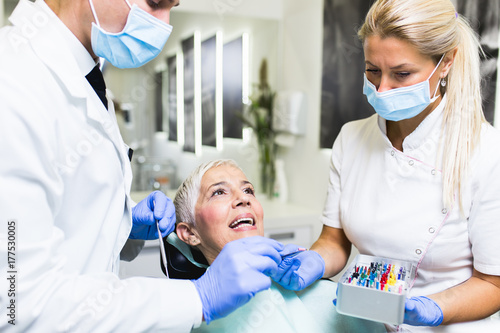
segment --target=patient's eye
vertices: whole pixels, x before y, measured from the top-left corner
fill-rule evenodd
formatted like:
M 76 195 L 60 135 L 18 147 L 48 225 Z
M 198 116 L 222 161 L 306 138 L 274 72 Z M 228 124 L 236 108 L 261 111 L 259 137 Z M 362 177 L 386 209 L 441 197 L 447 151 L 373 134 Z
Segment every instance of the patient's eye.
M 245 189 L 244 188 L 244 192 L 247 194 L 254 195 L 254 189 L 250 187 L 249 187 Z
M 220 189 L 215 189 L 212 193 L 212 197 L 215 196 L 221 195 L 225 193 L 224 190 L 219 188 Z

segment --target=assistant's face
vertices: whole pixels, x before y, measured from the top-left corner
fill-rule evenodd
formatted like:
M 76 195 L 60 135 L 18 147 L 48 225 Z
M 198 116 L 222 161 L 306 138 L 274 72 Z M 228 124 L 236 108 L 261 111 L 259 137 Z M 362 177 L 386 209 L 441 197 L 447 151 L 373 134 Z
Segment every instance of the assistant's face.
M 435 68 L 436 64 L 431 57 L 422 54 L 412 45 L 406 41 L 397 38 L 391 37 L 382 38 L 376 34 L 367 38 L 364 43 L 365 66 L 367 79 L 374 84 L 378 91 L 382 92 L 396 88 L 410 86 L 427 80 Z M 438 68 L 431 78 L 430 83 L 431 97 L 438 83 L 440 70 Z M 441 63 L 440 67 L 444 66 Z
M 209 262 L 214 259 L 222 249 L 226 243 L 237 239 L 264 234 L 263 223 L 263 208 L 255 197 L 253 185 L 247 179 L 242 171 L 229 165 L 223 165 L 211 169 L 203 176 L 201 184 L 199 197 L 195 209 L 195 222 L 194 231 L 200 239 L 199 249 L 203 252 Z

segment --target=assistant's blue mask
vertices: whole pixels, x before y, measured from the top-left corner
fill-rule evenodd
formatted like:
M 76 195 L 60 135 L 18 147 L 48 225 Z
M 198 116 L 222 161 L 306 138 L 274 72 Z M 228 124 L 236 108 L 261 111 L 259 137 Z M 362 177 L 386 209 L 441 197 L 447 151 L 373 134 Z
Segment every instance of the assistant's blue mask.
M 110 62 L 113 66 L 120 68 L 133 68 L 140 67 L 154 58 L 160 53 L 169 37 L 172 30 L 172 26 L 156 18 L 140 8 L 135 3 L 132 7 L 128 1 L 129 0 L 125 0 L 130 9 L 126 24 L 122 31 L 118 33 L 111 33 L 103 30 L 99 23 L 92 1 L 93 0 L 89 0 L 93 15 L 96 23 L 92 23 L 91 40 L 92 49 L 96 55 L 105 59 Z
M 397 88 L 382 92 L 378 92 L 375 86 L 368 80 L 364 73 L 364 83 L 363 92 L 366 96 L 368 101 L 379 115 L 386 120 L 397 121 L 413 118 L 422 112 L 427 106 L 435 101 L 440 95 L 436 96 L 437 90 L 439 86 L 439 81 L 432 99 L 430 96 L 430 86 L 429 81 L 440 64 L 444 56 L 444 54 L 427 80 L 411 86 Z

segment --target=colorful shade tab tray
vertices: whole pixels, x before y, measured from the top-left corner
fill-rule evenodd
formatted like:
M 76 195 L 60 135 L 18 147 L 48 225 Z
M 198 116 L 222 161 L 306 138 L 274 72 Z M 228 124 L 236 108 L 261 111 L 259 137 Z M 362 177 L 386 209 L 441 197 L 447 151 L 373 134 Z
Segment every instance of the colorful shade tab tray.
M 337 309 L 339 313 L 352 316 L 375 321 L 397 325 L 403 323 L 404 316 L 405 300 L 411 282 L 415 275 L 415 265 L 411 262 L 365 255 L 359 254 L 351 263 L 343 275 L 338 284 Z

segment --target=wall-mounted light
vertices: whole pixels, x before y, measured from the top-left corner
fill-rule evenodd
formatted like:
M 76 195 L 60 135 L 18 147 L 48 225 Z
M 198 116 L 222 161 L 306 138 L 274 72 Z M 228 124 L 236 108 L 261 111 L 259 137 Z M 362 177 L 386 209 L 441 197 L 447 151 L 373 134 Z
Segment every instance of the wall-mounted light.
M 246 105 L 251 102 L 249 98 L 250 94 L 250 48 L 249 33 L 243 33 L 242 36 L 242 92 L 243 112 Z M 249 128 L 243 126 L 242 139 L 243 143 L 248 143 L 251 139 L 252 130 Z
M 185 142 L 184 135 L 184 70 L 183 53 L 179 51 L 176 56 L 177 76 L 176 75 L 177 91 L 177 141 L 180 146 L 184 146 L 184 140 Z
M 195 31 L 194 36 L 194 112 L 195 120 L 194 124 L 195 128 L 195 152 L 196 156 L 200 156 L 202 152 L 202 90 L 201 86 L 202 82 L 201 75 L 201 42 L 200 31 Z
M 249 61 L 250 57 L 249 48 L 249 33 L 243 33 L 242 36 L 242 93 L 242 102 L 246 105 L 249 101 L 250 88 L 249 67 Z
M 222 74 L 223 66 L 223 32 L 219 30 L 216 34 L 216 81 L 215 98 L 216 120 L 216 147 L 218 151 L 223 151 L 223 72 Z

